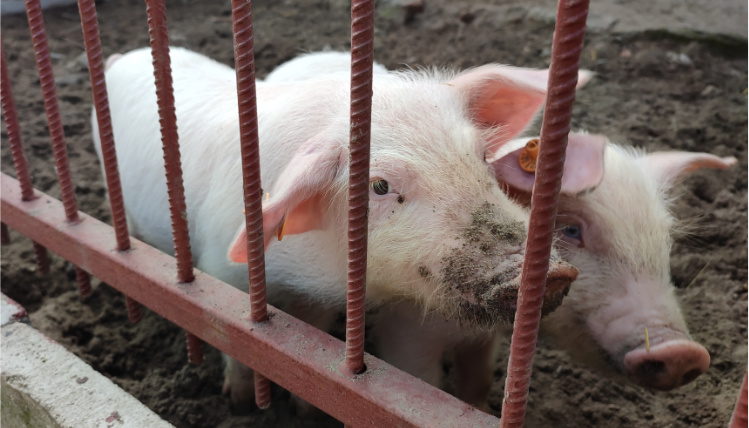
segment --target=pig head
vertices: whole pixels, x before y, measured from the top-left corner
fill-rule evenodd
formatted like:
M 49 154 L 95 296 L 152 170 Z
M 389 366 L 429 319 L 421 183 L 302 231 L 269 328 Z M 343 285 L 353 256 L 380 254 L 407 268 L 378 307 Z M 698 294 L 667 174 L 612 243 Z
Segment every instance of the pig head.
M 705 348 L 691 338 L 670 280 L 669 257 L 675 220 L 670 212 L 668 190 L 680 176 L 699 168 L 725 169 L 737 161 L 733 158 L 720 158 L 704 153 L 666 152 L 646 154 L 637 150 L 606 143 L 605 137 L 571 133 L 566 156 L 575 156 L 581 145 L 599 144 L 605 164 L 605 174 L 597 162 L 589 162 L 590 167 L 565 170 L 558 210 L 556 247 L 563 259 L 579 268 L 579 277 L 562 306 L 546 320 L 543 327 L 575 357 L 596 368 L 625 375 L 636 384 L 654 389 L 667 390 L 686 384 L 707 370 L 711 358 Z M 517 158 L 528 138 L 507 143 L 493 165 L 497 178 L 518 201 L 528 204 L 534 176 L 518 168 Z M 600 185 L 591 193 L 581 184 L 593 177 L 600 177 Z

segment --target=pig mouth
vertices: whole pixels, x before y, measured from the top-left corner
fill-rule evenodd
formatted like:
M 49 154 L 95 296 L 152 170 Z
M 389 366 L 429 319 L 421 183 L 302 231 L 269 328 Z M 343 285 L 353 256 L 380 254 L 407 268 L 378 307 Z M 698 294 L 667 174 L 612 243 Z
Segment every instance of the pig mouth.
M 517 302 L 520 288 L 521 276 L 518 268 L 509 273 L 498 274 L 486 281 L 471 281 L 454 284 L 452 290 L 458 295 L 451 301 L 455 301 L 457 317 L 461 325 L 473 326 L 483 330 L 491 330 L 501 326 L 512 325 L 517 311 Z M 541 316 L 544 317 L 558 308 L 569 291 L 571 284 L 577 276 L 577 270 L 567 263 L 555 261 L 550 264 L 546 280 Z
M 442 275 L 448 312 L 455 314 L 462 325 L 477 327 L 481 329 L 492 329 L 499 326 L 512 324 L 515 316 L 520 285 L 526 235 L 524 223 L 507 218 L 492 204 L 484 203 L 472 213 L 470 222 L 460 239 L 462 245 L 452 250 L 451 254 L 443 259 Z M 558 308 L 578 273 L 576 269 L 567 263 L 553 258 L 547 276 L 542 315 L 546 315 Z

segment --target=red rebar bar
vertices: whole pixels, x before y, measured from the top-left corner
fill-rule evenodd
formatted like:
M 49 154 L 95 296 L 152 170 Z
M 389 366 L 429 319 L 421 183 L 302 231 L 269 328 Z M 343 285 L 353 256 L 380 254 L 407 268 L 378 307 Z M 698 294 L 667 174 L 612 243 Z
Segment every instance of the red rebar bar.
M 91 83 L 101 146 L 102 159 L 109 198 L 118 251 L 124 251 L 130 248 L 130 244 L 116 154 L 104 72 L 103 58 L 94 0 L 78 0 L 79 9 Z
M 7 65 L 4 53 L 4 49 L 0 43 L 0 54 L 2 65 L 1 75 L 2 86 L 0 89 L 0 98 L 2 105 L 2 110 L 5 121 L 14 165 L 21 188 L 22 200 L 27 201 L 36 197 L 33 190 L 27 161 L 23 149 L 20 127 L 13 97 Z M 37 243 L 32 241 L 39 274 L 45 274 L 49 272 L 49 260 L 46 249 Z M 8 240 L 7 227 L 3 227 L 5 233 Z
M 69 223 L 79 222 L 76 198 L 70 172 L 67 150 L 60 114 L 57 95 L 41 8 L 40 0 L 25 0 L 27 17 L 29 24 L 47 119 L 52 145 L 59 185 L 66 218 Z M 85 297 L 90 294 L 91 288 L 89 275 L 76 266 L 76 276 L 81 297 Z M 41 253 L 40 249 L 35 249 L 37 254 Z M 40 271 L 44 270 L 40 265 Z
M 552 50 L 552 61 L 549 74 L 547 105 L 544 112 L 536 177 L 532 198 L 529 231 L 518 299 L 502 410 L 501 427 L 522 427 L 524 418 L 541 313 L 560 188 L 578 72 L 580 55 L 582 51 L 589 0 L 559 0 Z
M 730 428 L 746 428 L 749 423 L 747 414 L 748 410 L 747 399 L 748 401 L 747 392 L 747 385 L 749 373 L 744 378 L 741 389 L 738 396 L 736 405 L 731 419 L 729 425 Z
M 7 64 L 4 52 L 4 47 L 0 46 L 0 51 L 2 71 L 2 85 L 0 95 L 2 106 L 2 111 L 5 119 L 10 146 L 14 165 L 21 189 L 22 200 L 27 201 L 35 197 L 28 167 L 28 162 L 24 153 L 22 143 L 20 127 L 11 87 Z
M 364 338 L 368 219 L 370 142 L 373 62 L 374 18 L 374 0 L 353 0 L 351 8 L 351 102 L 349 196 L 348 238 L 348 265 L 345 369 L 350 374 L 358 374 L 366 370 L 364 363 Z
M 202 341 L 196 336 L 187 332 L 186 333 L 186 345 L 188 353 L 188 360 L 191 364 L 198 365 L 203 362 Z
M 206 274 L 198 275 L 192 284 L 175 283 L 172 273 L 176 263 L 173 258 L 135 239 L 130 240 L 134 250 L 123 253 L 112 252 L 109 244 L 100 238 L 114 233 L 110 226 L 82 213 L 83 221 L 75 227 L 64 227 L 59 218 L 60 202 L 38 191 L 39 199 L 29 202 L 21 202 L 18 181 L 0 172 L 0 196 L 3 221 L 16 231 L 38 241 L 62 257 L 81 266 L 108 284 L 142 302 L 157 314 L 197 334 L 202 339 L 246 365 L 265 374 L 268 378 L 350 426 L 457 427 L 496 427 L 499 420 L 371 356 L 367 356 L 367 372 L 354 378 L 333 369 L 344 358 L 345 346 L 342 342 L 315 328 L 269 306 L 270 322 L 254 323 L 246 318 L 249 295 Z
M 7 225 L 4 223 L 0 223 L 0 244 L 3 245 L 7 245 L 10 243 L 10 239 L 9 232 Z
M 169 41 L 167 31 L 166 8 L 163 0 L 146 0 L 150 41 L 153 61 L 156 91 L 166 174 L 166 179 L 177 268 L 177 275 L 179 283 L 189 283 L 195 279 L 193 268 L 187 220 L 187 212 L 184 192 L 174 100 L 169 51 Z M 188 358 L 192 361 L 202 361 L 202 349 L 191 348 L 198 340 L 188 330 L 187 347 Z
M 234 40 L 234 50 L 237 84 L 244 201 L 248 268 L 249 273 L 250 317 L 253 322 L 263 322 L 268 319 L 267 306 L 262 209 L 262 192 L 260 169 L 254 54 L 254 42 L 251 1 L 241 0 L 232 0 L 232 13 Z M 261 410 L 270 407 L 270 381 L 260 373 L 254 373 L 256 403 Z
M 126 219 L 111 122 L 104 71 L 103 58 L 94 0 L 78 0 L 84 40 L 96 114 L 103 162 L 117 246 L 117 251 L 127 251 L 130 247 L 129 234 Z M 126 296 L 126 303 L 129 320 L 133 323 L 137 323 L 141 317 L 141 312 L 139 303 Z
M 49 274 L 50 269 L 50 263 L 48 253 L 46 248 L 40 244 L 32 240 L 33 244 L 33 249 L 37 266 L 38 272 L 43 275 Z

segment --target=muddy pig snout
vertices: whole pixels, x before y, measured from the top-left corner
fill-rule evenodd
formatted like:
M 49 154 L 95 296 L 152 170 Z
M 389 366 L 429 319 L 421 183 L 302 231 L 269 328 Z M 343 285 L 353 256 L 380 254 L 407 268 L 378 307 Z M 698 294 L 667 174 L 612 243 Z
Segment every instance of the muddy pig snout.
M 578 275 L 578 271 L 574 266 L 562 261 L 551 261 L 549 267 L 546 282 L 542 315 L 543 316 L 547 315 L 557 309 L 561 304 L 564 298 L 568 293 L 571 285 Z
M 659 390 L 670 390 L 689 383 L 707 370 L 710 364 L 710 355 L 703 346 L 689 339 L 683 335 L 679 337 L 671 337 L 652 346 L 652 342 L 660 340 L 657 335 L 650 339 L 651 344 L 648 350 L 644 344 L 626 354 L 624 358 L 624 365 L 626 372 L 632 381 L 639 385 Z

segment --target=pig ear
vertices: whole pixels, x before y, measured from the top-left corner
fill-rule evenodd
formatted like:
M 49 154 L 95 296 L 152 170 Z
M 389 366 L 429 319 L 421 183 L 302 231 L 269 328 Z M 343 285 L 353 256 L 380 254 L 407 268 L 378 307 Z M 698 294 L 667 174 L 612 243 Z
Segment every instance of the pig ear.
M 345 159 L 344 147 L 316 137 L 308 141 L 299 148 L 280 176 L 270 193 L 270 197 L 263 207 L 263 223 L 264 245 L 266 249 L 272 238 L 277 237 L 280 241 L 284 235 L 299 234 L 324 227 L 324 217 L 331 193 L 331 188 Z M 229 250 L 229 260 L 238 263 L 247 263 L 246 242 L 246 231 L 244 225 Z
M 648 154 L 642 159 L 648 168 L 655 173 L 659 184 L 668 186 L 685 174 L 701 168 L 722 169 L 728 168 L 737 163 L 736 157 L 728 157 L 722 158 L 706 153 L 697 153 L 673 151 L 675 152 L 656 152 Z
M 594 189 L 600 184 L 604 175 L 604 153 L 607 141 L 605 136 L 569 133 L 564 169 L 561 188 L 561 193 L 576 194 Z M 503 150 L 512 150 L 491 164 L 498 182 L 509 186 L 515 190 L 525 193 L 532 192 L 535 177 L 535 173 L 527 172 L 520 168 L 519 161 L 519 156 L 526 144 L 531 138 L 510 141 Z
M 453 78 L 448 84 L 467 94 L 469 111 L 475 123 L 484 128 L 501 127 L 501 135 L 493 141 L 488 142 L 487 157 L 491 157 L 505 143 L 525 130 L 538 114 L 546 99 L 548 76 L 548 70 L 538 70 L 491 64 L 466 71 Z M 579 70 L 577 87 L 584 85 L 592 76 L 591 71 Z

